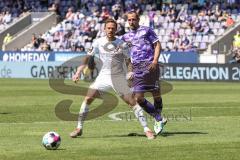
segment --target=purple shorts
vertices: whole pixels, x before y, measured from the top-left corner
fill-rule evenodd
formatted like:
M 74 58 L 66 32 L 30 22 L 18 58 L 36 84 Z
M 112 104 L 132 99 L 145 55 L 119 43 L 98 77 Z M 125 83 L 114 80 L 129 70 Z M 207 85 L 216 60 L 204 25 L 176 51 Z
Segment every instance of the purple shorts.
M 150 72 L 148 69 L 148 65 L 150 64 L 145 64 L 144 66 L 142 65 L 133 65 L 133 70 L 134 74 L 133 83 L 132 81 L 133 92 L 150 92 L 155 90 L 159 90 L 159 86 L 160 72 L 159 66 L 157 66 L 156 70 Z

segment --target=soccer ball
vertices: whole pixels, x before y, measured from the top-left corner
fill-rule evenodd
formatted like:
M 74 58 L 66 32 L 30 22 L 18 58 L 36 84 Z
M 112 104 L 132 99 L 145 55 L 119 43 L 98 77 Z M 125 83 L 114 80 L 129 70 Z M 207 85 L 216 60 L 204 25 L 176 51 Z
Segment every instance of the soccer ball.
M 43 136 L 42 143 L 43 145 L 46 149 L 51 150 L 55 150 L 60 146 L 61 140 L 61 139 L 58 133 L 52 131 L 47 133 Z

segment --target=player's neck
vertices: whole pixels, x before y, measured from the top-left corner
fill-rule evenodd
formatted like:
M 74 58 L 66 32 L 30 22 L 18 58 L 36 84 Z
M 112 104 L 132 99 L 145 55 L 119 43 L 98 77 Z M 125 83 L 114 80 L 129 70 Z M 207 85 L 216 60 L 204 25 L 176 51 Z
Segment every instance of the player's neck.
M 116 39 L 116 37 L 106 37 L 108 41 L 115 41 Z

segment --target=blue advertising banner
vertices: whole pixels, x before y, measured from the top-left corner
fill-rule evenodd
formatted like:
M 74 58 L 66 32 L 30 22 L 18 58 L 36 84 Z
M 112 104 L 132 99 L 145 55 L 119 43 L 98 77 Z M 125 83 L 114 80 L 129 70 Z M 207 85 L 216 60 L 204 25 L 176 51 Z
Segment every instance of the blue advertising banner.
M 199 63 L 199 54 L 196 52 L 163 52 L 160 54 L 159 61 L 159 62 L 164 63 Z
M 240 66 L 237 64 L 187 64 L 167 64 L 164 69 L 164 73 L 162 77 L 162 79 L 169 80 L 177 80 L 190 81 L 188 80 L 195 81 L 193 80 L 200 81 L 232 81 L 239 82 L 240 78 Z
M 0 51 L 0 61 L 11 62 L 42 62 L 57 61 L 64 62 L 72 58 L 86 54 L 86 52 L 48 52 L 28 51 L 23 52 L 19 51 L 9 51 L 3 52 L 5 51 Z M 164 63 L 199 63 L 199 57 L 198 53 L 194 52 L 164 52 L 162 53 L 161 53 L 159 58 L 159 62 Z
M 55 61 L 59 61 L 63 62 L 75 57 L 86 54 L 86 52 L 48 52 L 30 51 L 23 51 L 25 52 L 19 51 L 9 51 L 3 52 L 5 51 L 0 51 L 0 61 L 9 62 L 44 62 Z
M 49 52 L 45 52 L 29 51 L 24 52 L 18 51 L 5 51 L 7 52 L 1 51 L 0 54 L 0 61 L 13 62 L 41 62 L 54 61 L 55 59 L 55 57 L 53 53 Z

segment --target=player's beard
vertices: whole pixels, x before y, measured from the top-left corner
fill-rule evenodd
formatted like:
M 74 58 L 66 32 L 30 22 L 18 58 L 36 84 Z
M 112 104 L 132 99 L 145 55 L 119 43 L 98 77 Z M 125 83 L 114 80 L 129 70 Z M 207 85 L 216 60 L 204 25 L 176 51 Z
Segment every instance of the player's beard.
M 130 26 L 131 30 L 137 30 L 139 27 L 139 25 L 134 25 Z

